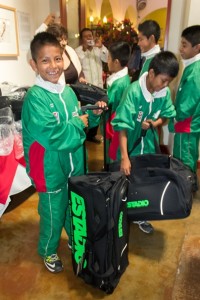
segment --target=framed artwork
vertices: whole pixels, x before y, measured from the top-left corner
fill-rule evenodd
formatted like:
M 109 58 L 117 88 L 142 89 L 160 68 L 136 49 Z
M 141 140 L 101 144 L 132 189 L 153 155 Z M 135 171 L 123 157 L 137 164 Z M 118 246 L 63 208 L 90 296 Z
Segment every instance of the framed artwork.
M 16 13 L 16 9 L 10 7 L 4 6 L 0 4 L 0 57 L 11 57 L 18 56 L 19 54 L 18 36 L 17 27 Z

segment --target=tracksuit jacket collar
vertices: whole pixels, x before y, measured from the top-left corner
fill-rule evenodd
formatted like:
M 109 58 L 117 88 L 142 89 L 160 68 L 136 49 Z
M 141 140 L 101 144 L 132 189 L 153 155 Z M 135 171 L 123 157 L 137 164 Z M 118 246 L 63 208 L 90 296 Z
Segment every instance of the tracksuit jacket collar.
M 167 87 L 157 92 L 155 92 L 152 94 L 147 90 L 146 81 L 146 77 L 147 79 L 148 72 L 145 72 L 139 79 L 139 84 L 141 88 L 143 95 L 147 102 L 151 102 L 154 101 L 155 98 L 158 98 L 165 97 L 167 92 Z
M 186 67 L 190 65 L 195 62 L 200 60 L 200 53 L 195 56 L 189 59 L 183 60 L 184 67 Z
M 39 75 L 36 76 L 36 78 L 35 85 L 39 86 L 53 93 L 58 93 L 56 94 L 62 93 L 65 87 L 65 85 L 64 72 L 59 79 L 58 83 L 56 84 L 52 83 L 48 81 L 43 80 L 41 76 Z
M 147 59 L 151 58 L 152 57 L 153 57 L 160 52 L 160 47 L 159 45 L 155 45 L 153 48 L 146 52 L 142 53 L 141 52 L 141 56 L 146 58 Z
M 125 67 L 123 69 L 115 73 L 114 73 L 108 77 L 107 81 L 107 85 L 110 86 L 114 83 L 113 82 L 120 78 L 121 78 L 127 75 L 128 73 L 128 69 L 129 68 Z

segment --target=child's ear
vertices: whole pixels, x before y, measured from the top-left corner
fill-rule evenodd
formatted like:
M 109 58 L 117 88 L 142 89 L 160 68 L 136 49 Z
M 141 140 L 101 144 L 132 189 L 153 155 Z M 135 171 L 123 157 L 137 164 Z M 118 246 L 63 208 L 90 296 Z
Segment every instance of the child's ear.
M 198 45 L 194 46 L 196 51 L 198 52 L 196 53 L 200 53 L 200 44 L 196 44 Z
M 114 61 L 116 65 L 119 65 L 119 61 L 120 60 L 116 59 Z
M 155 36 L 153 34 L 149 37 L 149 41 L 152 43 L 156 43 L 155 40 Z
M 153 69 L 150 69 L 148 72 L 149 78 L 151 78 L 151 79 L 155 77 L 155 73 Z
M 31 58 L 29 62 L 31 67 L 32 67 L 33 71 L 37 72 L 37 67 L 36 62 L 32 59 Z

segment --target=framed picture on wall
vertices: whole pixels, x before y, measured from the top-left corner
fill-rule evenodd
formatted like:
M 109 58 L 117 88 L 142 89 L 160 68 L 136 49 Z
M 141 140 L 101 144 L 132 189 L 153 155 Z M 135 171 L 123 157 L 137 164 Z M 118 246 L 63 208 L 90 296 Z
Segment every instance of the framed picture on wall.
M 18 34 L 17 26 L 16 13 L 16 9 L 10 7 L 4 6 L 0 4 L 0 57 L 14 57 L 19 55 Z

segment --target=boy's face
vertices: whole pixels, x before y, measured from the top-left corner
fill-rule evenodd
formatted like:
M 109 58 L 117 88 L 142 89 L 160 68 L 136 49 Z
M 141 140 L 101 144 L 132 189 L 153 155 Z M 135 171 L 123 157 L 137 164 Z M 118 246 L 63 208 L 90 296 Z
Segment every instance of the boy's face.
M 166 74 L 161 74 L 155 75 L 154 70 L 152 69 L 150 69 L 148 74 L 146 83 L 148 91 L 152 94 L 152 93 L 157 92 L 168 86 L 173 79 L 173 78 Z
M 150 36 L 148 39 L 145 35 L 144 36 L 142 32 L 139 32 L 138 35 L 138 44 L 140 48 L 142 53 L 144 53 L 150 50 L 151 49 L 155 46 L 155 43 L 153 43 L 154 37 L 155 36 Z
M 197 45 L 193 47 L 191 43 L 183 37 L 181 38 L 181 42 L 179 50 L 182 58 L 185 59 L 189 59 L 193 57 L 199 53 L 199 47 L 200 49 L 199 45 Z
M 43 80 L 48 81 L 52 83 L 57 83 L 63 71 L 63 61 L 61 48 L 57 47 L 53 45 L 46 45 L 40 49 L 37 54 L 37 57 L 36 62 L 33 60 L 29 61 L 34 71 L 38 73 L 43 79 Z

